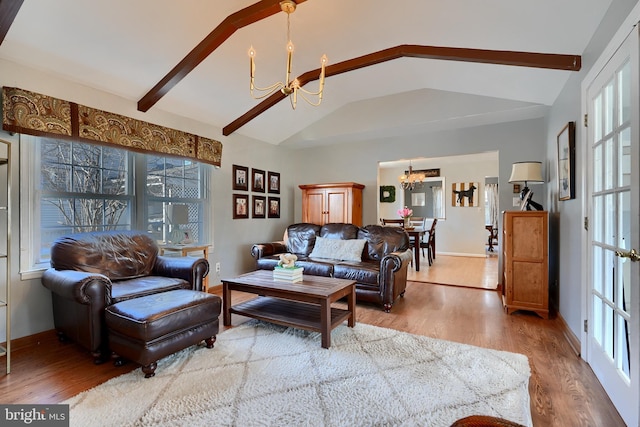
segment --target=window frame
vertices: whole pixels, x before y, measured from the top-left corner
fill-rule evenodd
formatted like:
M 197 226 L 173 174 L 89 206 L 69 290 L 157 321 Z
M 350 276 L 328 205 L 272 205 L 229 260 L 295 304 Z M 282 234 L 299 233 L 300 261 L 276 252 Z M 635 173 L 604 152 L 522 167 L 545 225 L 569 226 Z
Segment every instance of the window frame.
M 22 281 L 41 277 L 43 271 L 50 267 L 49 259 L 38 263 L 38 251 L 42 246 L 40 228 L 41 214 L 40 201 L 46 192 L 42 191 L 40 182 L 41 178 L 40 173 L 30 173 L 26 171 L 40 171 L 40 145 L 36 140 L 40 137 L 20 134 L 19 138 L 20 160 L 20 273 Z M 149 202 L 180 203 L 197 203 L 202 207 L 198 209 L 198 226 L 202 228 L 200 236 L 203 244 L 213 241 L 213 229 L 212 222 L 203 220 L 211 215 L 212 209 L 209 188 L 213 167 L 205 163 L 192 161 L 199 165 L 199 198 L 160 198 L 149 195 L 146 190 L 147 182 L 147 156 L 170 157 L 157 153 L 142 153 L 124 148 L 114 147 L 128 152 L 129 159 L 128 163 L 130 188 L 131 194 L 124 196 L 112 195 L 108 198 L 117 199 L 121 198 L 130 200 L 131 219 L 129 229 L 145 230 L 149 221 L 149 213 L 148 206 Z M 88 144 L 84 141 L 72 141 L 77 143 Z M 73 192 L 74 198 L 78 194 Z

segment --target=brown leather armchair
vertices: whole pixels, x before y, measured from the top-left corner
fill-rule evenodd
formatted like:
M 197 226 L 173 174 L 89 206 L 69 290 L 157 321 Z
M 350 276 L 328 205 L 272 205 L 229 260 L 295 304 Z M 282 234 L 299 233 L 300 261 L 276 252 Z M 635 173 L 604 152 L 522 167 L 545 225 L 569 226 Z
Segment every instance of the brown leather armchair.
M 101 363 L 109 356 L 107 332 L 105 321 L 105 308 L 118 302 L 153 294 L 178 289 L 202 290 L 203 280 L 209 270 L 209 263 L 205 258 L 167 257 L 158 255 L 159 249 L 154 240 L 144 232 L 130 231 L 108 231 L 76 234 L 59 238 L 51 247 L 51 267 L 42 275 L 42 284 L 52 292 L 54 323 L 61 340 L 70 339 L 82 345 L 92 353 L 95 363 Z

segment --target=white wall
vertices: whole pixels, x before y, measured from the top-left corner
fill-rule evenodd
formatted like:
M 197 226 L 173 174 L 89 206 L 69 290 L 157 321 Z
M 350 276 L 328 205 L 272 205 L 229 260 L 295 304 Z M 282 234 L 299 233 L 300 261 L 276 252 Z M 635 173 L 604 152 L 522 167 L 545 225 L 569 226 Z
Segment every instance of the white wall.
M 485 256 L 485 245 L 487 241 L 488 233 L 485 228 L 485 219 L 484 186 L 485 176 L 497 176 L 499 167 L 498 152 L 488 156 L 484 154 L 480 156 L 452 156 L 444 158 L 436 158 L 420 159 L 416 169 L 440 169 L 440 177 L 445 180 L 444 193 L 445 219 L 437 222 L 437 243 L 438 253 L 469 256 Z M 410 203 L 403 200 L 403 193 L 398 184 L 398 178 L 406 168 L 400 166 L 393 168 L 380 168 L 379 173 L 379 185 L 394 185 L 396 189 L 396 203 L 379 203 L 379 218 L 398 218 L 397 210 Z M 478 207 L 452 207 L 452 184 L 457 182 L 477 182 Z

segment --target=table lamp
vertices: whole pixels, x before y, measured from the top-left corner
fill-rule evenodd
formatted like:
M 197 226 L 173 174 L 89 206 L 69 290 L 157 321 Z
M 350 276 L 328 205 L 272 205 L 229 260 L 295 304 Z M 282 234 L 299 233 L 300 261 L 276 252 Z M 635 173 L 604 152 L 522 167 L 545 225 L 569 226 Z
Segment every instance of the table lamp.
M 531 210 L 532 207 L 538 210 L 543 210 L 542 205 L 532 200 L 533 192 L 527 187 L 528 183 L 545 183 L 542 177 L 541 162 L 528 161 L 513 163 L 511 176 L 508 183 L 515 183 L 524 182 L 524 187 L 519 195 L 522 202 L 521 210 Z
M 171 227 L 170 238 L 172 243 L 181 243 L 185 240 L 185 236 L 184 231 L 180 230 L 180 225 L 188 224 L 188 206 L 184 204 L 172 204 L 167 206 L 167 216 Z

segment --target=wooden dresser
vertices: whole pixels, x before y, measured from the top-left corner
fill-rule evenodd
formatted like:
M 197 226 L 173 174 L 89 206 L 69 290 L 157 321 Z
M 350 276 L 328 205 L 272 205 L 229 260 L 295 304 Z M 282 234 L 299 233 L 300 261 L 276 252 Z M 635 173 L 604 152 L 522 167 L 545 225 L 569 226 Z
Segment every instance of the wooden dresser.
M 311 223 L 321 225 L 328 223 L 351 223 L 358 226 L 362 226 L 362 189 L 366 186 L 353 182 L 345 183 L 317 184 L 299 185 L 302 192 L 302 222 Z
M 548 211 L 504 211 L 503 216 L 503 237 L 502 241 L 503 269 L 502 273 L 503 289 L 503 302 L 506 312 L 509 314 L 517 310 L 524 310 L 533 311 L 545 319 L 549 319 L 549 283 L 548 240 Z

